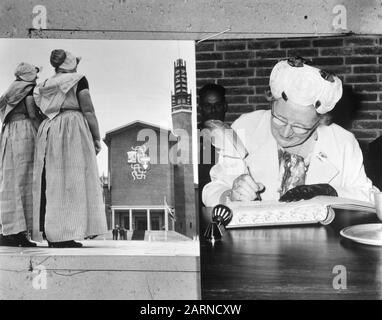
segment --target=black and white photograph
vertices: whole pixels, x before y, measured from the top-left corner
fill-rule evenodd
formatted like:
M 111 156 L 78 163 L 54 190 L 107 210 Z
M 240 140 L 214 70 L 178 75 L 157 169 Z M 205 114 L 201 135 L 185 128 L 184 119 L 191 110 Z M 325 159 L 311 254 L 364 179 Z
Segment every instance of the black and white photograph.
M 69 1 L 47 0 L 4 0 L 0 5 L 0 288 L 0 300 L 136 300 L 134 314 L 138 317 L 236 316 L 253 315 L 255 307 L 247 302 L 257 300 L 382 300 L 382 286 L 382 10 L 381 1 L 230 0 L 105 0 Z
M 9 298 L 25 297 L 32 298 L 101 298 L 148 299 L 173 298 L 198 299 L 197 285 L 199 249 L 192 144 L 195 98 L 195 60 L 194 41 L 19 39 L 2 39 L 0 44 L 3 69 L 0 85 L 4 90 L 1 100 L 2 108 L 1 163 L 1 244 L 5 254 L 17 253 L 27 248 L 35 260 L 33 268 L 44 270 L 31 286 L 20 278 L 1 276 L 5 286 L 21 288 Z M 83 273 L 62 284 L 62 274 L 75 274 L 88 268 L 89 258 L 95 275 Z M 24 261 L 9 261 L 14 271 L 30 261 L 27 253 Z M 122 281 L 123 287 L 115 295 L 113 286 Z M 119 270 L 131 271 L 130 281 Z M 162 290 L 163 285 L 172 290 L 172 294 Z M 57 271 L 62 268 L 62 264 L 66 264 L 67 272 Z M 47 290 L 35 290 L 41 286 Z M 105 270 L 103 275 L 97 269 Z
M 382 231 L 380 221 L 381 155 L 380 86 L 381 38 L 377 35 L 347 35 L 276 37 L 269 39 L 238 39 L 208 40 L 196 46 L 196 56 L 199 118 L 198 127 L 205 131 L 199 152 L 204 152 L 204 143 L 213 154 L 206 163 L 200 156 L 199 171 L 201 250 L 201 299 L 380 299 L 380 250 Z

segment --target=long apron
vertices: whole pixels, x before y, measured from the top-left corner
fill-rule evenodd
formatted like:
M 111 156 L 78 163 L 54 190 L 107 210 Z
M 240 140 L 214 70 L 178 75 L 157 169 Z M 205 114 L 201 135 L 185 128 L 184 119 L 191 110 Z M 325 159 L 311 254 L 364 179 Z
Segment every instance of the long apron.
M 33 165 L 35 141 L 36 131 L 32 124 L 31 120 L 22 114 L 15 114 L 13 118 L 5 124 L 0 137 L 0 215 L 1 233 L 4 235 L 16 234 L 20 232 L 32 230 L 32 222 L 33 204 L 32 200 L 33 178 Z
M 52 119 L 47 119 L 40 125 L 37 135 L 34 172 L 34 183 L 33 228 L 34 232 L 33 239 L 41 239 L 40 231 L 44 231 L 48 240 L 54 242 L 83 239 L 88 236 L 99 235 L 107 232 L 105 209 L 102 194 L 102 190 L 92 136 L 86 120 L 78 107 L 78 111 L 68 110 L 62 112 Z M 42 192 L 43 172 L 45 177 L 45 200 Z M 40 229 L 40 217 L 44 217 L 43 230 Z

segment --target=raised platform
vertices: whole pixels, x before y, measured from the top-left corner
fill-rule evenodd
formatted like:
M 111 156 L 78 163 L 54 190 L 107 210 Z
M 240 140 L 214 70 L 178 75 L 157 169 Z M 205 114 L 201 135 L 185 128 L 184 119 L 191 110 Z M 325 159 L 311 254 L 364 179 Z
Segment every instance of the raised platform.
M 48 248 L 46 243 L 39 243 L 38 248 L 26 248 L 0 247 L 0 299 L 150 299 L 200 299 L 200 283 L 199 242 L 191 240 L 173 231 L 147 232 L 143 241 L 132 241 L 94 240 L 82 241 L 84 248 L 72 249 Z

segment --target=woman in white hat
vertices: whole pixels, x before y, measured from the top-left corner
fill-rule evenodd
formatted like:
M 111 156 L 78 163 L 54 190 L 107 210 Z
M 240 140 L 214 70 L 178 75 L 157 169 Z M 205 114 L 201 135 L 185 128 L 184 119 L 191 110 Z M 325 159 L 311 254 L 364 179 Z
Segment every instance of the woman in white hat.
M 208 206 L 224 203 L 228 197 L 231 201 L 242 201 L 255 200 L 260 196 L 265 200 L 291 201 L 311 198 L 317 195 L 331 195 L 372 202 L 371 192 L 373 188 L 372 184 L 365 174 L 362 153 L 353 134 L 335 124 L 328 124 L 328 112 L 332 110 L 342 95 L 342 83 L 338 77 L 311 66 L 305 64 L 302 58 L 293 58 L 276 63 L 270 75 L 271 110 L 260 110 L 243 115 L 233 123 L 232 127 L 243 141 L 249 152 L 247 162 L 251 175 L 245 174 L 246 170 L 243 161 L 224 154 L 219 157 L 219 162 L 210 171 L 212 181 L 203 189 L 203 202 Z
M 37 86 L 34 91 L 35 102 L 47 118 L 40 126 L 37 136 L 37 144 L 34 177 L 35 181 L 34 198 L 34 216 L 38 222 L 33 228 L 43 232 L 51 247 L 82 247 L 81 243 L 75 241 L 107 232 L 106 220 L 96 157 L 101 148 L 99 128 L 89 91 L 88 83 L 84 75 L 77 73 L 77 66 L 80 59 L 69 52 L 60 49 L 52 51 L 50 61 L 57 73 Z
M 4 94 L 0 97 L 0 117 L 2 124 L 0 140 L 0 245 L 11 246 L 33 247 L 37 245 L 29 241 L 28 236 L 28 232 L 32 231 L 32 221 L 33 205 L 32 201 L 33 179 L 33 163 L 36 132 L 40 122 L 37 109 L 33 97 L 33 90 L 36 84 L 37 75 L 39 68 L 33 65 L 23 62 L 18 65 L 15 71 L 15 80 Z

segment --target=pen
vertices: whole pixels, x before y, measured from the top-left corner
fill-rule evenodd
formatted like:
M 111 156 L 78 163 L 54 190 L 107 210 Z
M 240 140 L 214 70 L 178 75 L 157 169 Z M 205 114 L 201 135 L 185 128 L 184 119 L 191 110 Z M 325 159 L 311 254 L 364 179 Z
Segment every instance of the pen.
M 252 178 L 252 179 L 256 184 L 256 181 L 251 173 L 249 165 L 245 162 L 245 159 L 244 161 L 246 166 L 246 170 L 248 175 Z M 257 200 L 262 201 L 262 200 L 261 196 L 259 192 L 256 192 L 257 198 L 254 200 Z

